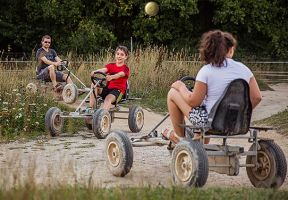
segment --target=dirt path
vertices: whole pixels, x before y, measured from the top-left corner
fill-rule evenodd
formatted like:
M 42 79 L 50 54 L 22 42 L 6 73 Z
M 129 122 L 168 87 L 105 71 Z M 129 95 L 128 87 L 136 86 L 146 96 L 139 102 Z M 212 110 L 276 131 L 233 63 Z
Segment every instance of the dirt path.
M 13 185 L 25 182 L 34 183 L 38 185 L 62 185 L 80 183 L 95 186 L 107 187 L 123 185 L 128 186 L 159 185 L 168 186 L 173 184 L 172 182 L 170 168 L 170 155 L 165 146 L 161 147 L 134 147 L 134 160 L 132 169 L 128 175 L 123 178 L 118 178 L 111 175 L 105 164 L 104 146 L 105 141 L 96 139 L 93 135 L 93 133 L 85 130 L 70 138 L 64 135 L 60 137 L 47 139 L 45 138 L 23 143 L 21 141 L 0 145 L 0 187 L 3 188 Z M 263 92 L 264 99 L 255 111 L 253 115 L 253 120 L 261 119 L 283 110 L 288 107 L 288 84 L 281 84 L 272 86 L 277 91 L 267 91 Z M 210 172 L 205 187 L 217 186 L 226 187 L 252 187 L 244 168 L 241 168 L 238 176 L 228 176 Z M 164 116 L 145 110 L 145 124 L 143 129 L 140 134 L 147 134 Z M 267 132 L 260 135 L 264 137 L 274 138 L 277 144 L 281 146 L 288 161 L 288 138 L 280 135 L 274 132 Z M 116 120 L 112 125 L 112 130 L 122 130 L 126 132 L 131 136 L 136 135 L 131 133 L 128 128 L 126 120 Z M 237 144 L 245 147 L 245 151 L 250 145 L 246 140 L 238 143 L 233 140 L 233 144 Z M 159 128 L 159 130 L 170 125 L 169 120 L 167 120 Z M 282 189 L 288 189 L 287 177 L 282 187 Z M 244 158 L 239 162 L 245 162 Z

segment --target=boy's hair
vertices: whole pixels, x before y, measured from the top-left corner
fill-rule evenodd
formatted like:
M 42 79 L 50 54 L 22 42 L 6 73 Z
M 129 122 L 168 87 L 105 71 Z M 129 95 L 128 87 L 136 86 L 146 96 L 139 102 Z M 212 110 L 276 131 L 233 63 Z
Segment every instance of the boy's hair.
M 125 46 L 120 45 L 116 48 L 116 52 L 115 50 L 116 53 L 119 49 L 123 51 L 127 57 L 129 55 L 129 51 L 127 47 Z

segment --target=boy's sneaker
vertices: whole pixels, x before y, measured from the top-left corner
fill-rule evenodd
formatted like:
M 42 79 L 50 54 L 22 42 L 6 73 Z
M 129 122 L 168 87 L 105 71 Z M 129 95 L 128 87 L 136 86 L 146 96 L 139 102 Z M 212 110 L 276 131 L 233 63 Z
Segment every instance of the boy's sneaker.
M 90 107 L 88 107 L 84 109 L 80 112 L 83 114 L 93 114 L 94 112 L 94 110 Z

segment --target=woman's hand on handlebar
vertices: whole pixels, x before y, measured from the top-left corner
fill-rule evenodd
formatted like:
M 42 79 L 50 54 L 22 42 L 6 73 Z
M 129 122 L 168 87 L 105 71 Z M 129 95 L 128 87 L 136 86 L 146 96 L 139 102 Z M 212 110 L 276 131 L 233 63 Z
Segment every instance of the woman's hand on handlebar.
M 96 71 L 92 71 L 90 75 L 92 76 L 90 77 L 93 77 Z
M 178 91 L 180 91 L 178 90 L 182 87 L 186 87 L 185 83 L 181 82 L 183 81 L 178 80 L 174 82 L 171 86 L 171 88 L 173 88 Z

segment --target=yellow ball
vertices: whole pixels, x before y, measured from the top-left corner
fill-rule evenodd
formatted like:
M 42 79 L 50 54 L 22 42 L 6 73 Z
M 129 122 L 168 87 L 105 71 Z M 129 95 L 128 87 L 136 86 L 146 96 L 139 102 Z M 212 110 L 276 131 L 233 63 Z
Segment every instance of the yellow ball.
M 156 2 L 150 1 L 152 2 L 148 2 L 145 6 L 145 13 L 150 16 L 156 16 L 158 14 L 159 10 L 159 6 Z

